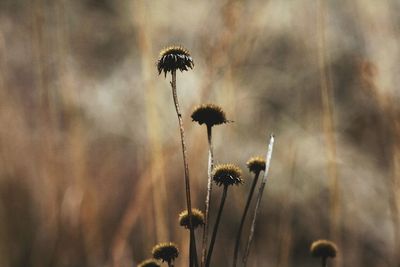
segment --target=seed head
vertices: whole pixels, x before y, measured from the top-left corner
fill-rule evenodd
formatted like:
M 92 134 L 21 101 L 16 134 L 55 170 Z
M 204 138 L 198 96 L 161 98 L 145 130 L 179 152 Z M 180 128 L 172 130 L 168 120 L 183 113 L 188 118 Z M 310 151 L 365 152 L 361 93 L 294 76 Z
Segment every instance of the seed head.
M 203 212 L 198 209 L 192 209 L 192 225 L 194 229 L 195 229 L 200 226 L 204 225 L 204 216 Z M 186 209 L 179 214 L 179 221 L 180 225 L 186 227 L 184 228 L 189 229 L 189 217 L 188 212 Z
M 213 172 L 213 179 L 215 183 L 219 186 L 224 185 L 224 186 L 235 185 L 241 184 L 243 181 L 241 177 L 242 176 L 242 172 L 240 168 L 232 164 L 220 164 L 215 167 L 215 168 Z
M 181 71 L 187 71 L 189 67 L 191 70 L 194 66 L 193 60 L 190 54 L 186 49 L 181 46 L 170 46 L 163 49 L 160 53 L 159 58 L 157 64 L 157 68 L 160 75 L 163 71 L 166 77 L 167 72 L 175 71 L 178 69 Z
M 326 258 L 330 257 L 333 258 L 336 256 L 337 252 L 337 246 L 332 241 L 326 240 L 317 240 L 312 243 L 310 250 L 312 256 L 315 257 L 319 257 Z
M 225 112 L 222 109 L 222 108 L 214 104 L 204 104 L 197 106 L 192 113 L 191 117 L 193 121 L 197 121 L 200 125 L 204 123 L 208 126 L 211 127 L 215 125 L 217 125 L 229 122 L 226 118 Z
M 160 243 L 153 247 L 152 252 L 153 257 L 156 259 L 168 262 L 170 262 L 174 260 L 178 257 L 179 253 L 179 251 L 175 243 L 169 242 L 165 242 L 167 243 Z
M 138 264 L 137 267 L 160 267 L 161 265 L 154 259 L 148 259 L 146 260 L 145 260 Z
M 255 156 L 257 157 L 252 157 L 248 160 L 246 164 L 250 172 L 252 172 L 256 174 L 261 172 L 265 170 L 266 164 L 265 159 L 259 156 Z

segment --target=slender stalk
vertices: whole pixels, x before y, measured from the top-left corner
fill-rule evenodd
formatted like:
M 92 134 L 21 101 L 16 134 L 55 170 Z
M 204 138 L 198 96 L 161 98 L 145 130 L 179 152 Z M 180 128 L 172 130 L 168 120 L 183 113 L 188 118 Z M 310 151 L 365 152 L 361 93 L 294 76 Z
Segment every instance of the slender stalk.
M 217 216 L 216 223 L 215 223 L 213 231 L 210 245 L 208 255 L 207 253 L 206 267 L 209 267 L 210 265 L 212 254 L 215 242 L 218 229 L 224 205 L 227 194 L 228 186 L 225 185 L 224 187 L 220 205 L 219 210 Z
M 242 216 L 238 232 L 236 238 L 235 246 L 234 251 L 233 267 L 236 267 L 237 263 L 238 254 L 240 243 L 240 239 L 245 220 L 251 201 L 259 176 L 260 172 L 257 172 L 255 175 L 250 191 L 248 197 L 244 211 L 244 212 Z
M 194 266 L 198 267 L 198 263 L 196 247 L 195 235 L 194 230 L 192 226 L 192 211 L 191 204 L 190 185 L 189 170 L 187 161 L 187 157 L 185 140 L 183 124 L 182 115 L 180 109 L 177 95 L 176 84 L 176 70 L 171 71 L 172 79 L 171 83 L 173 98 L 178 119 L 179 123 L 181 139 L 182 151 L 183 153 L 184 171 L 185 186 L 187 207 L 189 219 L 190 241 L 189 266 L 192 267 L 194 263 Z
M 327 267 L 328 266 L 327 263 L 327 258 L 325 257 L 320 258 L 323 260 L 321 260 L 322 266 L 323 267 Z
M 250 232 L 247 243 L 245 251 L 243 258 L 244 267 L 246 266 L 253 238 L 256 222 L 259 213 L 262 196 L 267 180 L 272 156 L 274 141 L 274 137 L 272 134 L 270 137 L 269 144 L 266 156 L 266 166 L 263 179 L 262 180 L 259 190 L 256 204 L 252 222 Z
M 208 231 L 209 225 L 209 210 L 211 201 L 212 181 L 212 177 L 213 163 L 214 165 L 213 158 L 212 133 L 212 127 L 208 125 L 207 126 L 207 133 L 209 150 L 208 153 L 208 177 L 207 192 L 205 204 L 205 222 L 203 230 L 202 245 L 201 267 L 204 267 L 205 262 L 207 254 Z
M 168 263 L 168 267 L 174 267 L 174 263 L 172 260 L 167 262 Z

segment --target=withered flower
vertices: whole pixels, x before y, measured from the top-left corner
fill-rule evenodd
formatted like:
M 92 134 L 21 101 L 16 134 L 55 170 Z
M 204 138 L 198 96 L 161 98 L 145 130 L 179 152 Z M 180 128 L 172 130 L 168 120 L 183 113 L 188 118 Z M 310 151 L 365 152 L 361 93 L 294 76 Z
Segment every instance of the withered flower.
M 215 168 L 213 172 L 213 179 L 215 183 L 219 186 L 222 185 L 226 186 L 233 185 L 237 185 L 243 183 L 243 181 L 241 177 L 242 176 L 242 172 L 238 166 L 231 164 L 220 164 L 215 167 Z
M 193 60 L 190 54 L 187 49 L 186 49 L 181 46 L 170 46 L 163 49 L 160 53 L 159 58 L 157 64 L 157 68 L 160 75 L 163 71 L 165 75 L 169 72 L 175 71 L 178 69 L 181 71 L 188 71 L 188 68 L 193 69 L 194 65 Z
M 205 124 L 209 127 L 229 122 L 226 118 L 225 112 L 222 109 L 222 108 L 217 105 L 213 104 L 204 104 L 197 106 L 192 113 L 191 117 L 193 121 L 197 121 L 200 125 Z
M 246 164 L 250 172 L 256 173 L 255 174 L 265 170 L 266 164 L 265 159 L 259 156 L 257 156 L 249 159 Z
M 161 265 L 154 259 L 148 259 L 146 260 L 145 260 L 138 264 L 137 267 L 160 267 Z
M 153 247 L 152 252 L 153 257 L 156 259 L 164 261 L 168 263 L 170 263 L 175 260 L 178 256 L 179 255 L 179 251 L 176 244 L 175 244 L 171 242 L 168 242 L 164 243 L 160 243 Z
M 195 229 L 200 226 L 204 225 L 204 216 L 203 212 L 198 209 L 194 208 L 193 210 L 192 208 L 192 224 L 194 229 Z M 186 209 L 179 214 L 179 224 L 187 229 L 189 229 L 189 217 L 188 212 Z

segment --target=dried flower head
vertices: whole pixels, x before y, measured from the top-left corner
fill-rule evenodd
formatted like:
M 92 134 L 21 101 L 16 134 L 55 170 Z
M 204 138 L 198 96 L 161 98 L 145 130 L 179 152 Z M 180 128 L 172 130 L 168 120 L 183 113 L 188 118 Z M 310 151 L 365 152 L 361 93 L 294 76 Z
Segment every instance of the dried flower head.
M 265 159 L 259 156 L 255 156 L 257 157 L 252 157 L 248 160 L 246 164 L 250 172 L 252 172 L 256 174 L 262 172 L 260 171 L 265 171 L 266 164 Z
M 315 257 L 327 258 L 329 257 L 333 258 L 336 256 L 337 252 L 337 247 L 332 241 L 326 240 L 317 240 L 312 243 L 310 250 L 312 256 Z
M 192 225 L 194 229 L 195 229 L 200 226 L 204 225 L 204 216 L 203 212 L 198 209 L 192 209 Z M 179 221 L 180 225 L 186 227 L 184 228 L 189 229 L 189 217 L 188 212 L 186 209 L 179 214 Z
M 169 72 L 175 71 L 178 69 L 181 71 L 187 71 L 189 67 L 191 70 L 194 66 L 192 58 L 190 54 L 186 49 L 181 46 L 170 46 L 163 49 L 160 53 L 159 58 L 157 64 L 157 68 L 160 75 L 163 70 L 165 75 Z
M 153 257 L 156 259 L 161 260 L 166 262 L 170 262 L 174 260 L 178 257 L 179 253 L 179 251 L 175 243 L 169 242 L 165 242 L 167 243 L 160 243 L 153 247 L 152 252 Z
M 215 167 L 215 168 L 213 172 L 213 179 L 216 184 L 220 186 L 221 185 L 227 186 L 232 185 L 237 185 L 242 183 L 243 181 L 241 177 L 242 176 L 242 172 L 240 168 L 235 165 L 231 164 L 220 164 Z
M 138 264 L 137 267 L 159 267 L 161 266 L 158 261 L 157 261 L 154 259 L 148 259 L 146 260 L 145 260 Z
M 205 124 L 210 127 L 221 124 L 229 122 L 226 118 L 225 112 L 222 109 L 222 108 L 214 104 L 204 104 L 197 106 L 192 113 L 191 117 L 193 121 L 197 121 L 200 125 L 204 123 Z

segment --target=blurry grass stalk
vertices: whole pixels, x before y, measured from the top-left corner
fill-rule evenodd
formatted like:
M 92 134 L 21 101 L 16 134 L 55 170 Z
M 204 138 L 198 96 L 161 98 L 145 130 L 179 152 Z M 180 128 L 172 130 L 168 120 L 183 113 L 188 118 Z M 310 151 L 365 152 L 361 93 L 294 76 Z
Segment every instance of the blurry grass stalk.
M 265 186 L 267 181 L 272 155 L 274 143 L 274 136 L 272 133 L 270 137 L 267 153 L 266 156 L 266 166 L 264 174 L 259 190 L 257 197 L 253 218 L 249 235 L 245 251 L 243 258 L 243 262 L 244 266 L 246 266 L 253 238 L 256 222 L 260 208 L 261 201 L 264 189 Z
M 207 133 L 209 150 L 208 153 L 208 173 L 207 193 L 205 205 L 206 205 L 205 210 L 205 224 L 203 230 L 202 246 L 201 265 L 203 267 L 205 263 L 207 255 L 207 249 L 209 218 L 209 209 L 211 201 L 212 181 L 213 159 L 212 133 L 212 126 L 208 125 L 207 126 Z
M 209 267 L 210 265 L 213 249 L 215 244 L 216 237 L 218 230 L 218 228 L 220 221 L 223 209 L 227 194 L 228 186 L 229 185 L 224 185 L 223 192 L 220 205 L 217 216 L 216 223 L 215 223 L 213 231 L 209 249 L 207 256 L 206 265 L 204 266 Z
M 177 95 L 176 82 L 176 70 L 172 70 L 171 73 L 172 78 L 171 85 L 174 103 L 179 123 L 180 132 L 184 166 L 185 182 L 185 186 L 187 206 L 188 213 L 189 217 L 190 233 L 190 241 L 189 266 L 194 266 L 198 267 L 198 261 L 196 247 L 195 235 L 194 230 L 192 226 L 192 211 L 191 206 L 190 185 L 189 170 L 187 160 L 186 148 L 182 116 L 180 109 Z
M 233 266 L 236 267 L 237 263 L 238 254 L 240 243 L 240 239 L 245 220 L 248 212 L 252 197 L 253 197 L 254 191 L 259 177 L 260 171 L 259 171 L 257 172 L 256 172 L 248 197 L 243 214 L 241 220 L 238 232 L 236 238 L 234 251 Z
M 329 188 L 330 192 L 330 238 L 335 241 L 338 246 L 340 246 L 339 234 L 340 216 L 340 199 L 338 175 L 336 160 L 337 159 L 336 142 L 334 135 L 335 130 L 334 121 L 334 116 L 333 93 L 329 55 L 327 51 L 326 39 L 325 22 L 326 9 L 324 0 L 319 0 L 318 5 L 317 27 L 318 33 L 318 60 L 320 73 L 321 97 L 323 111 L 322 116 L 323 129 L 325 136 L 325 141 L 327 145 L 327 156 L 328 160 L 327 165 L 328 171 L 330 178 L 330 184 Z M 340 257 L 338 263 L 340 267 Z

